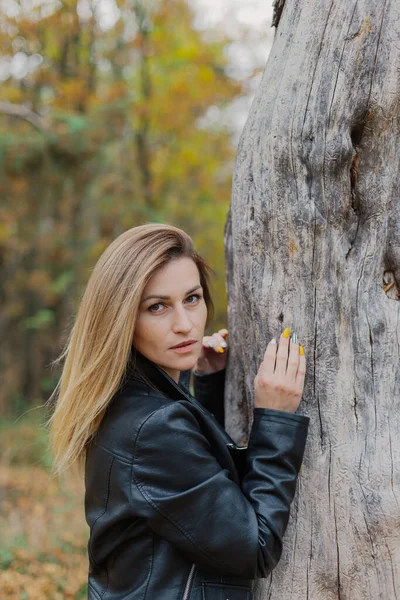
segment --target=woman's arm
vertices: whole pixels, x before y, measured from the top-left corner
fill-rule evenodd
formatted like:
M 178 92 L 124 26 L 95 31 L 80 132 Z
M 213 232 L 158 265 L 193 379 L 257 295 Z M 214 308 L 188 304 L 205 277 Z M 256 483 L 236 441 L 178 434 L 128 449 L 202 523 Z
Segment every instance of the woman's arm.
M 254 409 L 254 419 L 247 450 L 247 471 L 242 483 L 243 490 L 231 479 L 227 470 L 221 466 L 211 450 L 210 443 L 203 433 L 191 406 L 188 402 L 174 401 L 152 413 L 143 424 L 136 438 L 132 474 L 132 505 L 137 516 L 145 518 L 153 531 L 176 547 L 188 560 L 213 569 L 220 574 L 231 574 L 252 579 L 268 576 L 279 560 L 282 552 L 282 538 L 286 529 L 291 505 L 295 493 L 297 476 L 301 465 L 307 435 L 308 417 L 262 408 Z
M 194 369 L 193 374 L 194 394 L 196 399 L 208 410 L 212 413 L 220 424 L 224 427 L 225 418 L 224 401 L 225 377 L 226 369 L 222 369 L 210 374 L 198 374 Z
M 222 329 L 210 336 L 204 336 L 202 342 L 202 350 L 193 371 L 194 394 L 196 399 L 208 410 L 212 413 L 220 424 L 224 427 L 225 416 L 224 405 L 225 371 L 228 356 L 227 329 Z

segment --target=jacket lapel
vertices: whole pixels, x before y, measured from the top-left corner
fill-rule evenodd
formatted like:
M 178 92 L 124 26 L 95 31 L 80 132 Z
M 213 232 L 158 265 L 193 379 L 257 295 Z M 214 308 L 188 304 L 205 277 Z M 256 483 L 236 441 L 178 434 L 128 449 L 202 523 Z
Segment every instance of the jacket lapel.
M 156 387 L 162 394 L 172 399 L 189 399 L 184 389 L 173 380 L 163 369 L 147 358 L 138 351 L 132 350 L 132 361 L 133 371 L 136 378 L 140 379 L 146 383 Z M 185 384 L 189 376 L 181 374 L 180 380 Z
M 136 350 L 133 350 L 133 365 L 137 365 L 134 370 L 136 378 L 141 378 L 145 383 L 154 385 L 163 395 L 171 399 L 176 400 L 184 399 L 188 401 L 204 414 L 213 424 L 228 446 L 237 447 L 233 440 L 210 412 L 206 409 L 192 396 L 182 386 L 177 383 L 160 367 Z M 182 372 L 179 381 L 189 388 L 190 370 Z
M 239 447 L 210 412 L 206 409 L 187 391 L 177 383 L 160 367 L 148 359 L 134 348 L 132 348 L 132 359 L 133 375 L 135 379 L 138 379 L 156 389 L 167 397 L 173 400 L 178 400 L 182 399 L 188 401 L 200 411 L 208 425 L 214 433 L 215 441 L 227 448 L 223 455 L 219 454 L 219 459 L 220 463 L 225 465 L 232 474 L 234 480 L 239 484 L 241 479 L 246 471 L 246 454 L 247 446 Z M 189 389 L 190 370 L 182 372 L 178 383 L 187 384 L 187 389 Z

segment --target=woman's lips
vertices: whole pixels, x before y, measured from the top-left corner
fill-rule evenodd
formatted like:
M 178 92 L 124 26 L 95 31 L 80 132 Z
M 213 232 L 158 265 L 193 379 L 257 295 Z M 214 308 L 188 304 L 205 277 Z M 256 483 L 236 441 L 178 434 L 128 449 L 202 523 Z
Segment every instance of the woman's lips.
M 193 342 L 184 346 L 173 348 L 170 349 L 178 353 L 187 353 L 191 351 L 197 342 Z

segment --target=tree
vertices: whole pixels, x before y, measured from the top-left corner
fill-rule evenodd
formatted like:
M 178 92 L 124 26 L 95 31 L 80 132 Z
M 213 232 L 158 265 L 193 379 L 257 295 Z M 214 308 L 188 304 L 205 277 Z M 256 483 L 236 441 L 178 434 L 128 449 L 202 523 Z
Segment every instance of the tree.
M 234 398 L 227 427 L 238 441 L 246 441 L 252 419 L 253 381 L 268 341 L 288 325 L 296 331 L 306 351 L 307 367 L 306 384 L 300 411 L 311 416 L 309 439 L 280 563 L 268 581 L 257 586 L 256 598 L 279 600 L 395 600 L 400 597 L 400 443 L 400 188 L 399 167 L 400 145 L 400 4 L 389 0 L 308 0 L 275 1 L 277 29 L 272 49 L 238 147 L 231 204 L 225 234 L 231 341 L 227 398 Z
M 33 59 L 34 67 L 21 78 L 9 77 L 2 85 L 0 108 L 0 299 L 0 340 L 7 339 L 7 345 L 0 354 L 0 414 L 11 410 L 21 413 L 25 406 L 48 399 L 56 380 L 49 365 L 61 351 L 84 285 L 97 258 L 114 237 L 130 227 L 149 221 L 171 222 L 191 233 L 199 251 L 212 262 L 217 274 L 216 311 L 221 328 L 225 323 L 226 304 L 222 231 L 229 202 L 234 151 L 231 132 L 224 124 L 208 125 L 205 116 L 210 108 L 221 112 L 233 100 L 247 93 L 246 85 L 229 76 L 229 65 L 225 50 L 230 38 L 216 31 L 199 32 L 192 25 L 194 14 L 185 0 L 128 0 L 117 3 L 119 16 L 113 26 L 103 30 L 97 14 L 101 3 L 72 1 L 9 6 L 0 24 L 1 50 L 12 60 L 19 52 L 26 64 Z

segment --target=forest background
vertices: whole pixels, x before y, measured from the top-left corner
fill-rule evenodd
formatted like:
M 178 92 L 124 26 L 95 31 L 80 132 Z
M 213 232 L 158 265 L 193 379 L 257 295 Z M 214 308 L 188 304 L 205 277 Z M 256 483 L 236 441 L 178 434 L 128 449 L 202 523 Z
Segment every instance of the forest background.
M 226 326 L 226 300 L 223 231 L 230 200 L 233 166 L 239 132 L 272 42 L 271 7 L 257 13 L 261 3 L 247 0 L 247 14 L 240 15 L 244 2 L 235 2 L 230 12 L 220 12 L 220 22 L 211 26 L 204 12 L 211 9 L 204 0 L 132 0 L 119 2 L 96 0 L 0 0 L 0 341 L 0 597 L 17 600 L 86 598 L 87 569 L 86 548 L 88 532 L 84 519 L 82 482 L 69 478 L 51 479 L 43 403 L 48 399 L 60 374 L 50 367 L 63 348 L 84 288 L 94 264 L 107 245 L 125 229 L 148 222 L 167 222 L 182 228 L 192 236 L 197 249 L 215 270 L 213 293 L 216 311 L 213 329 Z

